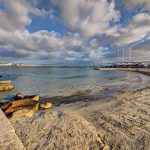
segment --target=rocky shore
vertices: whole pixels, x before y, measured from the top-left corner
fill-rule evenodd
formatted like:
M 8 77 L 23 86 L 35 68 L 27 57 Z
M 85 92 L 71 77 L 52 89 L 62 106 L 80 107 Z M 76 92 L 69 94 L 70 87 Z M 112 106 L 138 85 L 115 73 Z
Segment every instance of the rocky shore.
M 75 150 L 79 149 L 86 150 L 88 149 L 95 150 L 149 150 L 150 148 L 150 87 L 145 88 L 130 92 L 121 93 L 117 95 L 109 96 L 108 92 L 113 92 L 108 90 L 101 92 L 104 94 L 93 95 L 89 94 L 90 90 L 77 92 L 70 96 L 64 97 L 59 96 L 47 98 L 41 98 L 37 95 L 29 96 L 24 96 L 18 93 L 17 95 L 13 97 L 13 101 L 0 100 L 0 107 L 3 111 L 8 117 L 15 130 L 17 135 L 27 150 L 39 150 L 43 149 L 45 150 L 54 149 L 63 150 L 61 149 Z M 11 81 L 0 81 L 0 86 L 6 86 L 6 87 L 11 85 Z M 145 75 L 145 70 L 141 70 Z
M 0 102 L 0 108 L 4 113 L 7 117 L 32 117 L 34 113 L 35 113 L 40 110 L 47 109 L 53 108 L 52 107 L 52 103 L 48 102 L 43 102 L 43 104 L 40 100 L 40 96 L 36 95 L 24 96 L 22 94 L 18 93 L 16 95 L 11 97 L 8 99 L 1 99 Z M 1 80 L 0 83 L 0 92 L 3 92 L 8 91 L 14 89 L 14 87 L 11 80 Z M 9 100 L 10 99 L 12 100 Z
M 103 101 L 99 99 L 92 101 L 89 100 L 72 102 L 67 104 L 60 105 L 50 110 L 43 110 L 36 113 L 30 118 L 16 118 L 12 117 L 10 120 L 14 127 L 18 136 L 27 150 L 32 150 L 36 149 L 38 150 L 45 149 L 43 150 L 56 149 L 73 149 L 71 150 L 80 149 L 84 150 L 88 149 L 99 150 L 99 149 L 108 150 L 150 150 L 150 100 L 150 87 L 146 87 L 148 88 L 138 90 L 136 91 L 118 95 L 113 100 L 109 101 Z

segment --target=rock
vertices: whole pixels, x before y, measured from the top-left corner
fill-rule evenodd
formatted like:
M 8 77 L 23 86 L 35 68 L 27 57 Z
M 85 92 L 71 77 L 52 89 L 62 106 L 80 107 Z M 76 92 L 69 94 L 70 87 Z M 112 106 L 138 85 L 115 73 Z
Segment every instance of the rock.
M 8 100 L 0 100 L 0 107 L 3 105 L 10 103 L 10 101 Z
M 4 111 L 8 109 L 12 104 L 9 100 L 8 103 L 6 102 L 2 104 L 1 105 L 0 107 L 2 111 Z
M 0 84 L 11 84 L 12 83 L 11 80 L 8 80 L 4 81 L 0 81 Z
M 36 103 L 32 110 L 35 112 L 37 112 L 39 109 L 39 102 L 37 102 L 37 105 Z
M 20 100 L 27 99 L 31 99 L 35 101 L 39 101 L 40 97 L 38 95 L 24 96 L 20 93 L 18 93 L 12 98 L 15 100 Z
M 47 102 L 46 104 L 42 104 L 39 106 L 43 109 L 50 109 L 52 107 L 52 103 Z
M 33 97 L 32 100 L 37 101 L 39 101 L 40 97 L 37 95 Z
M 2 111 L 4 111 L 9 108 L 12 104 L 9 100 L 0 100 L 0 107 Z
M 20 100 L 24 98 L 21 93 L 17 93 L 13 98 L 15 100 Z
M 104 150 L 110 150 L 110 146 L 107 144 L 106 144 L 103 149 Z
M 106 142 L 99 132 L 98 133 L 97 128 L 85 119 L 77 114 L 78 113 L 69 112 L 71 113 L 59 112 L 55 111 L 55 112 L 48 111 L 44 112 L 40 112 L 36 113 L 33 117 L 24 121 L 22 119 L 18 118 L 13 118 L 13 116 L 10 120 L 16 130 L 17 135 L 20 137 L 27 150 L 61 150 L 65 149 L 70 150 L 103 150 L 103 148 Z
M 7 85 L 7 86 L 2 85 L 1 87 L 0 85 L 0 92 L 4 91 L 8 91 L 13 89 L 15 88 L 11 85 Z
M 12 106 L 9 107 L 5 112 L 6 115 L 8 115 L 18 110 L 20 110 L 24 108 L 34 108 L 36 106 L 37 108 L 38 102 L 39 101 L 35 101 L 34 96 L 33 98 L 30 98 L 19 100 L 12 102 Z M 35 96 L 36 100 L 37 98 L 37 96 Z
M 6 77 L 10 75 L 7 74 L 0 74 L 0 78 Z
M 23 100 L 18 100 L 13 102 L 12 105 L 12 107 L 18 107 L 31 106 L 36 104 L 38 102 L 33 101 L 35 100 L 29 99 L 21 99 Z
M 21 109 L 23 110 L 19 110 L 13 113 L 13 117 L 17 118 L 20 117 L 32 117 L 34 113 L 33 110 L 25 109 Z

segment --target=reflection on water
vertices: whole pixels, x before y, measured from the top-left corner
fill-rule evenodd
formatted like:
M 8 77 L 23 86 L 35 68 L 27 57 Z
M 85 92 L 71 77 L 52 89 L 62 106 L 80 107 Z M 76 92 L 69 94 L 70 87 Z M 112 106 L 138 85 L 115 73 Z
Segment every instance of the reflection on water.
M 4 78 L 7 79 L 11 79 L 13 82 L 14 87 L 15 85 L 15 90 L 12 92 L 15 93 L 20 92 L 26 95 L 27 94 L 38 94 L 42 96 L 54 96 L 58 95 L 63 96 L 71 95 L 73 93 L 80 91 L 90 90 L 91 92 L 89 93 L 99 93 L 102 89 L 106 88 L 110 90 L 111 91 L 122 91 L 131 90 L 142 87 L 149 84 L 149 77 L 147 76 L 136 73 L 131 72 L 119 71 L 97 71 L 84 67 L 17 67 L 13 66 L 15 67 L 0 67 L 0 74 L 6 74 L 10 75 Z M 8 94 L 9 93 L 2 94 L 1 92 L 1 96 Z

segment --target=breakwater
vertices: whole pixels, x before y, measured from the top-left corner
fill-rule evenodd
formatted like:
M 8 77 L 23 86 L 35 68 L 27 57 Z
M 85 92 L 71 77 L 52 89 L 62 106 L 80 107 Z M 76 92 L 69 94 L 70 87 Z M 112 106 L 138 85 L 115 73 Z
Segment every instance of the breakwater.
M 116 71 L 114 70 L 119 71 L 127 71 L 134 72 L 141 73 L 145 75 L 150 75 L 150 69 L 146 68 L 97 68 L 94 70 L 108 71 Z

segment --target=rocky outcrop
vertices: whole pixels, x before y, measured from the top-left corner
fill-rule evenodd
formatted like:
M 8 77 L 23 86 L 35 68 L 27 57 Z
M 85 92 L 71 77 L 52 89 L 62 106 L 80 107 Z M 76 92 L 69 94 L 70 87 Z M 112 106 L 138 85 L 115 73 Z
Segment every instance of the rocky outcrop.
M 12 98 L 15 101 L 11 102 L 7 100 L 0 100 L 0 107 L 5 114 L 5 115 L 9 116 L 18 117 L 32 117 L 32 116 L 35 112 L 39 111 L 39 109 L 43 110 L 44 109 L 48 109 L 52 108 L 52 103 L 48 102 L 44 103 L 40 105 L 39 104 L 40 97 L 37 95 L 28 96 L 24 96 L 19 93 L 17 94 Z
M 34 107 L 37 107 L 39 99 L 39 96 L 31 96 L 33 97 L 26 98 L 19 100 L 15 100 L 17 101 L 12 102 L 12 104 L 4 113 L 7 115 L 9 115 L 16 111 L 20 110 L 25 108 L 34 109 Z

